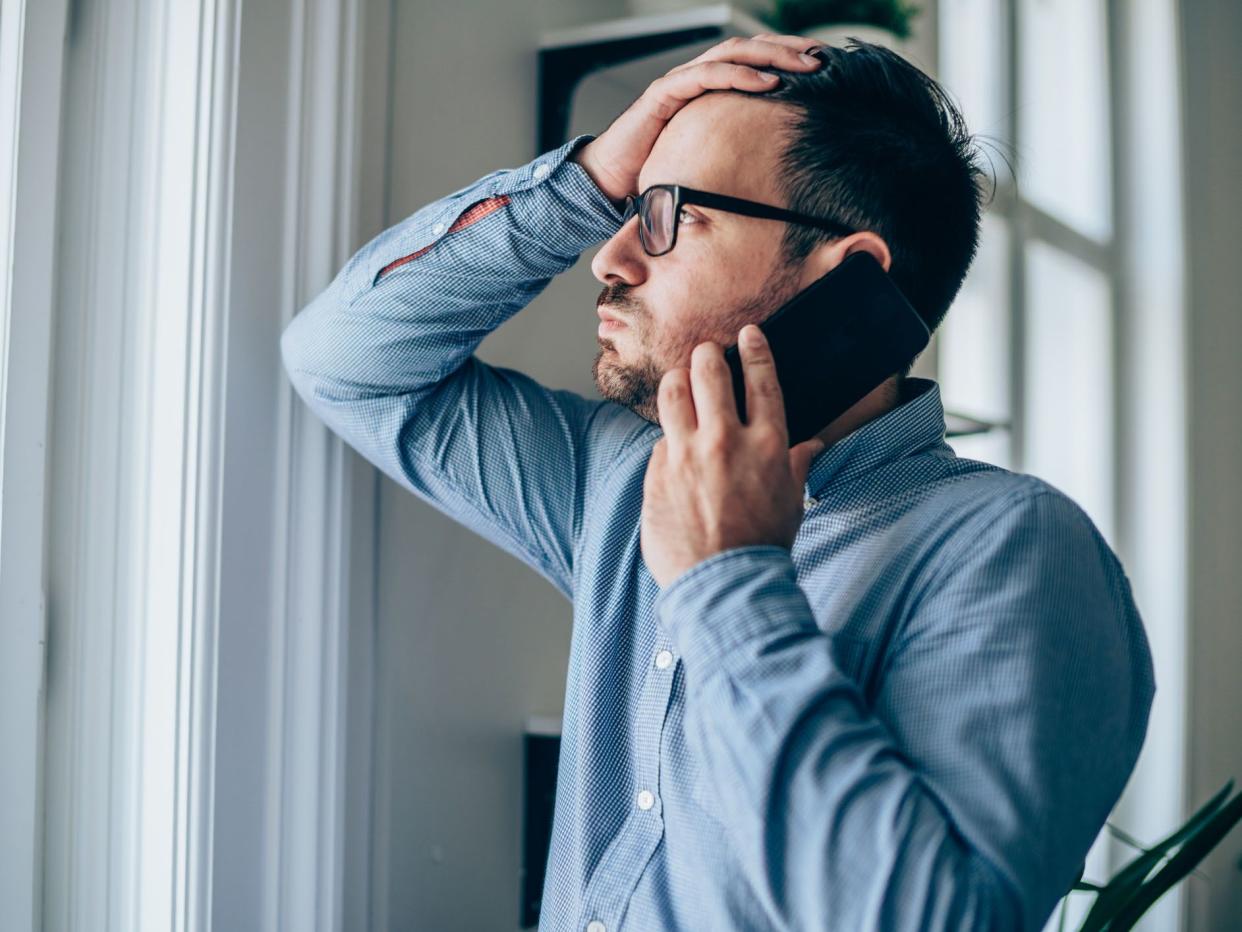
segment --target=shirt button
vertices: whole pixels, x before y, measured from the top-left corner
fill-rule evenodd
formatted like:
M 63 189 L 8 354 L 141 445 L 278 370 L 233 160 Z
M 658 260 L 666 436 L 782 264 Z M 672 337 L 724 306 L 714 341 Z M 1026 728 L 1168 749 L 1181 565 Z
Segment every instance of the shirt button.
M 586 932 L 607 932 L 605 924 L 598 920 L 593 920 L 586 925 Z
M 673 660 L 673 656 L 671 652 L 665 649 L 658 652 L 655 658 L 655 663 L 656 667 L 662 670 L 670 666 Z
M 446 228 L 444 223 L 437 223 L 433 228 L 433 232 L 435 235 L 439 235 L 444 232 L 445 228 Z
M 803 502 L 805 508 L 810 508 L 818 504 L 818 500 L 813 497 L 806 497 Z
M 639 808 L 645 811 L 651 809 L 654 804 L 655 800 L 654 794 L 648 790 L 644 789 L 637 794 L 637 804 Z
M 534 170 L 534 178 L 541 179 L 547 175 L 550 169 L 546 164 L 539 164 Z M 601 927 L 601 932 L 602 932 L 602 925 Z

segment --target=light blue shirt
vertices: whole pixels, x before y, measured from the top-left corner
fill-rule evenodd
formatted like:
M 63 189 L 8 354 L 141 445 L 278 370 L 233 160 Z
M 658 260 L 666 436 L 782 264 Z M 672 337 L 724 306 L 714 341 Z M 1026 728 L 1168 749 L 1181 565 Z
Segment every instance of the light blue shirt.
M 592 136 L 584 134 L 516 169 L 499 170 L 421 209 L 362 248 L 282 335 L 283 360 L 297 391 L 324 422 L 400 485 L 533 567 L 573 602 L 573 624 L 554 821 L 540 923 L 542 929 L 1038 930 L 1066 892 L 1129 776 L 1144 738 L 1155 685 L 1148 645 L 1124 569 L 1088 517 L 1071 499 L 1044 481 L 957 456 L 944 439 L 944 416 L 937 383 L 913 378 L 904 402 L 830 446 L 813 461 L 806 484 L 806 514 L 793 546 L 749 545 L 715 553 L 660 589 L 643 563 L 639 539 L 645 468 L 661 429 L 620 405 L 546 387 L 523 373 L 483 362 L 473 353 L 482 338 L 524 307 L 585 250 L 615 234 L 624 218 L 568 154 Z

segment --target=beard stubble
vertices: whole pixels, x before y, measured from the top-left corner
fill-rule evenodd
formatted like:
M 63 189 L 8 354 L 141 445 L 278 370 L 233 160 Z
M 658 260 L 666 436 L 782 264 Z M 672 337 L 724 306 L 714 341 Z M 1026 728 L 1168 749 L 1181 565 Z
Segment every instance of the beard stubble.
M 600 293 L 599 304 L 629 311 L 634 320 L 629 329 L 641 347 L 641 360 L 623 364 L 613 341 L 598 337 L 600 345 L 592 364 L 592 378 L 602 397 L 626 407 L 650 422 L 658 424 L 658 388 L 667 367 L 652 357 L 644 331 L 650 316 L 635 302 L 626 285 L 609 285 Z M 785 264 L 779 271 L 769 278 L 756 294 L 735 308 L 711 322 L 713 331 L 732 334 L 727 340 L 705 335 L 693 344 L 715 338 L 724 348 L 735 343 L 738 331 L 748 323 L 759 323 L 791 298 L 795 291 L 799 268 Z

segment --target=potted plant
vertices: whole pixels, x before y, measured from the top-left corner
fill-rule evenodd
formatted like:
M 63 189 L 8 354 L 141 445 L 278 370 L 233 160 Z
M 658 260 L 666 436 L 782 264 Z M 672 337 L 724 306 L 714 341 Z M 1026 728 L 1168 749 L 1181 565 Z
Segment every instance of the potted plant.
M 1069 895 L 1075 892 L 1094 893 L 1095 899 L 1077 932 L 1123 932 L 1130 929 L 1156 901 L 1191 872 L 1207 855 L 1242 819 L 1242 792 L 1229 798 L 1234 783 L 1231 779 L 1210 801 L 1201 808 L 1180 828 L 1151 848 L 1145 848 L 1111 826 L 1107 826 L 1115 835 L 1141 852 L 1128 863 L 1104 886 L 1084 880 L 1081 873 L 1068 895 L 1061 901 L 1059 927 L 1063 929 Z
M 799 34 L 806 30 L 828 25 L 844 24 L 877 27 L 903 40 L 912 37 L 911 24 L 921 9 L 903 0 L 774 0 L 772 11 L 764 20 L 785 33 Z
M 911 57 L 912 23 L 922 10 L 906 0 L 774 0 L 770 12 L 755 15 L 778 33 L 804 35 L 829 45 L 840 46 L 850 37 L 887 47 L 906 57 Z

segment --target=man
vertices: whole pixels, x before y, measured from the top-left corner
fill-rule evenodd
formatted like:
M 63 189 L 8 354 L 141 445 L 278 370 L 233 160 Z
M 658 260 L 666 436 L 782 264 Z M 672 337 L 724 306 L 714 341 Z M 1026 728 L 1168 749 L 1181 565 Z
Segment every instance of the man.
M 744 340 L 754 325 L 857 249 L 875 256 L 934 328 L 955 295 L 977 248 L 980 176 L 958 113 L 931 80 L 894 54 L 864 43 L 802 57 L 810 39 L 764 35 L 725 42 L 660 78 L 600 136 L 583 135 L 517 169 L 498 171 L 426 207 L 369 243 L 286 329 L 281 350 L 293 383 L 315 412 L 398 483 L 534 567 L 574 602 L 574 621 L 555 815 L 541 914 L 541 929 L 1038 929 L 1072 883 L 1138 757 L 1154 689 L 1149 647 L 1122 568 L 1084 512 L 1042 480 L 960 458 L 947 445 L 937 383 L 896 374 L 813 438 L 789 450 L 780 393 L 765 342 Z M 601 325 L 594 377 L 605 401 L 589 400 L 477 359 L 472 350 L 590 247 L 606 239 L 591 268 L 603 285 L 599 311 L 623 322 Z M 861 231 L 847 235 L 687 203 L 675 218 L 646 196 L 641 216 L 626 216 L 627 198 L 667 182 L 787 208 Z M 738 422 L 722 350 L 739 339 L 752 417 Z

